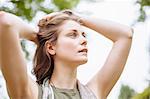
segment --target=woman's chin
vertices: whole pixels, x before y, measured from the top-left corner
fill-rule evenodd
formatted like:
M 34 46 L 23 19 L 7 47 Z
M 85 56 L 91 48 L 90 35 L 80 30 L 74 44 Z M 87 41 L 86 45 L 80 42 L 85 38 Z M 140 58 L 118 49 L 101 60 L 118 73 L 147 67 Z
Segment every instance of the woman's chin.
M 79 60 L 78 61 L 79 65 L 80 65 L 84 64 L 88 62 L 88 59 L 86 58 L 83 59 L 83 58 Z

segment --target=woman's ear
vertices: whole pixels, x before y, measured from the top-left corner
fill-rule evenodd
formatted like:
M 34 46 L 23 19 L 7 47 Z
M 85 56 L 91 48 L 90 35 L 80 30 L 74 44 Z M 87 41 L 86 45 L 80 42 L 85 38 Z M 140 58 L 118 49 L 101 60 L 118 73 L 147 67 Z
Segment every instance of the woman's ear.
M 46 41 L 45 45 L 46 49 L 46 50 L 49 54 L 54 55 L 56 54 L 55 50 L 55 46 L 49 41 Z

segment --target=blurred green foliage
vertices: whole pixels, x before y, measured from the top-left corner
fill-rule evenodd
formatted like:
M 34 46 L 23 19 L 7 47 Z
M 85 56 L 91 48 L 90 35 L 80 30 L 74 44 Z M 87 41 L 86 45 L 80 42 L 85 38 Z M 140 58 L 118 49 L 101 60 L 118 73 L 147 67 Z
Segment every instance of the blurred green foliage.
M 136 95 L 131 99 L 150 99 L 150 87 L 149 87 L 147 88 L 143 91 L 143 92 Z
M 55 5 L 60 9 L 58 10 L 69 9 L 70 9 L 74 7 L 78 4 L 80 0 L 52 0 Z
M 137 0 L 137 2 L 136 3 L 140 5 L 140 10 L 139 8 L 140 14 L 138 18 L 139 23 L 140 22 L 144 22 L 145 21 L 147 16 L 146 15 L 146 7 L 150 8 L 150 0 Z
M 120 93 L 118 99 L 150 99 L 150 86 L 146 88 L 145 89 L 142 93 L 138 93 L 127 85 L 122 85 L 120 91 Z
M 31 21 L 38 11 L 41 11 L 48 14 L 49 13 L 50 13 L 56 10 L 68 9 L 72 9 L 74 7 L 78 4 L 80 0 L 48 0 L 50 1 L 46 0 L 6 0 L 4 4 L 2 5 L 0 5 L 0 10 L 6 11 L 14 14 L 28 20 L 29 21 Z M 11 7 L 9 6 L 5 6 L 7 5 L 11 5 Z M 1 0 L 0 2 L 2 2 Z
M 131 99 L 136 93 L 134 90 L 127 85 L 122 85 L 120 91 L 120 93 L 118 99 Z
M 28 20 L 29 21 L 31 21 L 38 11 L 41 11 L 46 13 L 50 13 L 54 10 L 53 9 L 45 8 L 43 4 L 43 0 L 10 0 L 8 1 L 9 0 L 5 1 L 4 5 L 2 5 L 0 6 L 0 10 L 1 10 L 12 13 L 18 16 L 22 16 L 21 17 Z M 11 7 L 10 7 L 5 5 L 11 5 Z

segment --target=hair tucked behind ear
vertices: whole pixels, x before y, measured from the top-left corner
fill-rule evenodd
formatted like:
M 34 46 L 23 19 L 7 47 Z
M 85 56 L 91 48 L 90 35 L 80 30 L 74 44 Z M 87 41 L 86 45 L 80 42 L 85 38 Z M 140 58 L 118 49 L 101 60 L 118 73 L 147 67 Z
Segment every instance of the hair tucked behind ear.
M 51 54 L 47 52 L 46 47 L 46 41 L 48 41 L 52 44 L 55 45 L 56 43 L 59 32 L 58 30 L 60 25 L 62 25 L 62 23 L 66 20 L 72 20 L 77 21 L 78 19 L 73 16 L 71 11 L 65 10 L 67 11 L 57 12 L 57 14 L 49 17 L 48 15 L 47 17 L 40 20 L 38 25 L 39 27 L 39 32 L 37 33 L 38 41 L 39 44 L 38 44 L 34 58 L 34 68 L 33 72 L 35 75 L 37 79 L 37 83 L 39 84 L 43 84 L 43 80 L 46 78 L 50 79 L 52 75 L 54 67 L 54 62 L 53 55 L 51 55 Z

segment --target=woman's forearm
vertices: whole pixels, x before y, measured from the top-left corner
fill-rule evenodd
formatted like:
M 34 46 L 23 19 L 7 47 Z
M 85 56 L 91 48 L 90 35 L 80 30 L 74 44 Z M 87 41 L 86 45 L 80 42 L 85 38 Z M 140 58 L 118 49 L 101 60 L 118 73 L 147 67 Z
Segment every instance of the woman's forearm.
M 93 30 L 94 30 L 99 33 L 108 38 L 114 42 L 120 39 L 121 38 L 125 38 L 123 37 L 128 38 L 132 38 L 132 32 L 133 32 L 132 28 L 129 27 L 121 24 L 106 20 L 104 20 L 96 18 L 85 17 L 81 17 L 81 23 L 83 23 L 83 25 Z

